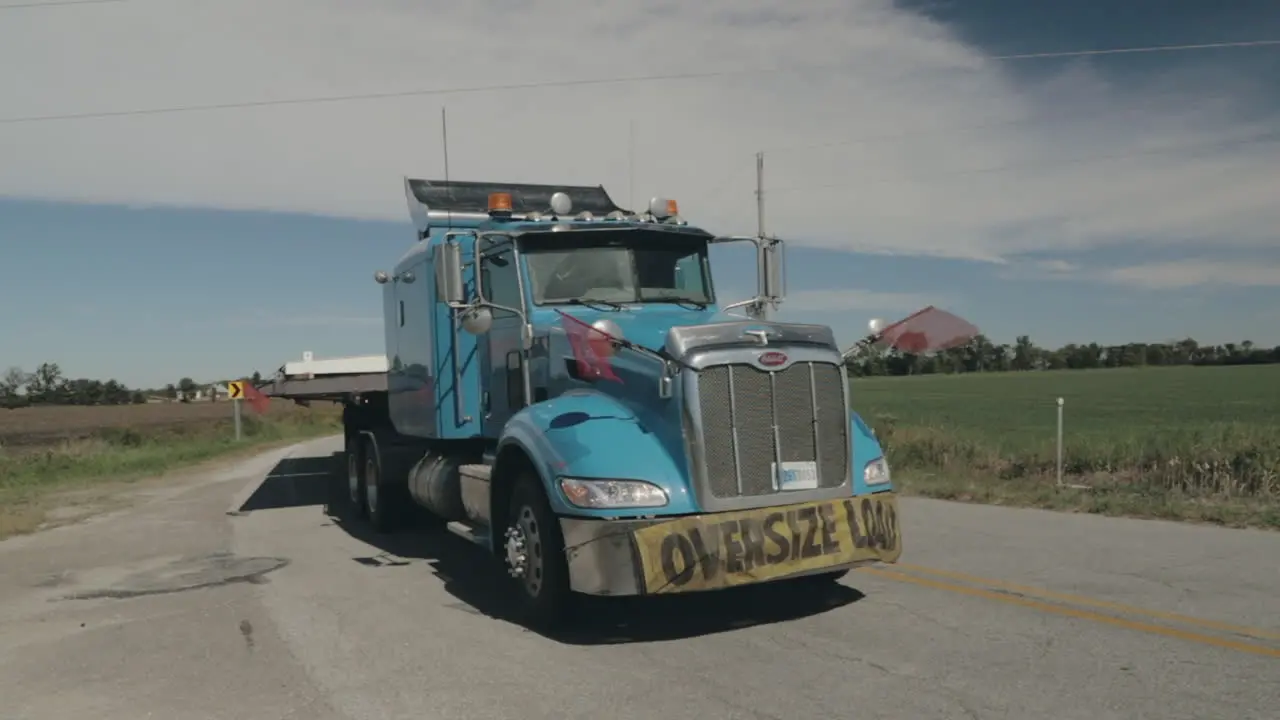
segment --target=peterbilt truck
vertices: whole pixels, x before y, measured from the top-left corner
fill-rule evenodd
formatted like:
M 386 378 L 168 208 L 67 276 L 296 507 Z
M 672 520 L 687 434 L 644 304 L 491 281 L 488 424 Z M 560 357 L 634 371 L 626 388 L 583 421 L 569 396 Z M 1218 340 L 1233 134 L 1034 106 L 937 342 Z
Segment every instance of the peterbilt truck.
M 495 556 L 494 572 L 505 570 L 523 621 L 544 626 L 562 621 L 574 595 L 620 596 L 709 591 L 762 582 L 826 583 L 865 563 L 895 563 L 903 550 L 897 503 L 887 461 L 873 432 L 851 408 L 843 355 L 830 327 L 769 320 L 785 290 L 782 240 L 770 237 L 719 236 L 687 222 L 674 201 L 656 198 L 641 212 L 619 208 L 602 187 L 405 179 L 405 193 L 417 239 L 393 268 L 373 273 L 383 292 L 386 355 L 287 363 L 264 389 L 268 395 L 301 401 L 328 400 L 343 403 L 347 500 L 378 532 L 392 532 L 416 503 L 435 521 Z M 755 245 L 758 293 L 746 301 L 722 305 L 713 285 L 708 248 L 729 241 Z

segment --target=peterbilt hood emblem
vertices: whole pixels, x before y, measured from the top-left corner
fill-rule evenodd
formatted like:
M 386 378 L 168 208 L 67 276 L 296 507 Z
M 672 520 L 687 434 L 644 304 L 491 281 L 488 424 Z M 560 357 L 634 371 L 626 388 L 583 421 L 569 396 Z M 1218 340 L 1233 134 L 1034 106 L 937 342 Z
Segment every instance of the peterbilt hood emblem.
M 766 367 L 777 367 L 787 362 L 788 356 L 784 353 L 777 351 L 769 351 L 760 354 L 757 359 L 760 364 Z

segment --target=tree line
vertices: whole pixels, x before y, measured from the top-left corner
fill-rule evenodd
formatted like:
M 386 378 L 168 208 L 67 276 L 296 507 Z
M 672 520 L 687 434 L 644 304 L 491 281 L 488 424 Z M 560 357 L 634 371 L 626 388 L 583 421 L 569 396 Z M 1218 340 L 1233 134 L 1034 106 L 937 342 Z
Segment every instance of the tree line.
M 872 376 L 1044 370 L 1074 370 L 1152 366 L 1218 366 L 1280 363 L 1280 347 L 1262 348 L 1249 341 L 1203 346 L 1192 338 L 1166 343 L 1129 343 L 1121 345 L 1069 344 L 1056 349 L 1036 346 L 1027 335 L 1018 336 L 1013 344 L 996 344 L 984 335 L 977 335 L 967 344 L 940 352 L 916 355 L 891 349 L 870 351 L 850 361 L 850 374 L 857 376 Z
M 196 382 L 188 376 L 161 388 L 133 389 L 113 379 L 105 380 L 78 378 L 66 378 L 58 363 L 43 363 L 30 373 L 18 367 L 10 367 L 0 378 L 0 408 L 17 408 L 41 405 L 69 405 L 76 406 L 145 404 L 151 396 L 189 403 L 197 391 L 209 387 Z M 261 374 L 255 371 L 251 377 L 242 378 L 256 384 L 261 383 Z
M 1280 347 L 1262 348 L 1249 341 L 1204 346 L 1191 338 L 1169 343 L 1129 343 L 1121 345 L 1069 344 L 1053 350 L 1035 345 L 1027 335 L 1018 336 L 1013 344 L 996 344 L 982 334 L 965 345 L 935 353 L 913 354 L 893 350 L 871 351 L 849 361 L 849 374 L 856 376 L 870 376 L 1073 369 L 1088 369 L 1151 366 L 1214 366 L 1280 363 Z M 207 387 L 186 376 L 161 388 L 132 389 L 117 381 L 65 377 L 58 363 L 42 363 L 32 373 L 12 366 L 0 378 L 0 408 L 15 408 L 36 405 L 110 405 L 145 404 L 149 396 L 189 402 L 197 391 Z M 243 379 L 260 385 L 261 375 L 256 371 Z

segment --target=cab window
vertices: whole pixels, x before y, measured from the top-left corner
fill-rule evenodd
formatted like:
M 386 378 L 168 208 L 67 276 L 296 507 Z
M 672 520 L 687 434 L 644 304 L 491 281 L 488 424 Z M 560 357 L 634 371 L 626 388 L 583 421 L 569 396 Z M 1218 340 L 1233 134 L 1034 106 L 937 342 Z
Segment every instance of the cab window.
M 481 279 L 485 299 L 492 303 L 510 308 L 522 309 L 522 300 L 520 292 L 518 270 L 514 255 L 514 251 L 510 241 L 500 241 L 493 244 L 483 252 Z M 510 311 L 493 309 L 495 318 L 510 315 Z

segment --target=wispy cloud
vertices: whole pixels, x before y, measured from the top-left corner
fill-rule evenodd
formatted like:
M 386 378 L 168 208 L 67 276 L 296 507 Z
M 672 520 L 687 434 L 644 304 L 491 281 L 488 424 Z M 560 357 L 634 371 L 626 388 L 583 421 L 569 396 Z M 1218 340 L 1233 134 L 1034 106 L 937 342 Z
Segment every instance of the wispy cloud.
M 1151 289 L 1164 290 L 1214 285 L 1241 287 L 1280 287 L 1280 263 L 1268 262 L 1231 262 L 1203 259 L 1143 264 L 1116 268 L 1106 272 L 1104 276 L 1108 281 Z
M 1062 274 L 1075 272 L 1080 269 L 1079 265 L 1060 259 L 1046 259 L 1031 263 L 1032 267 L 1038 270 L 1050 273 Z
M 889 292 L 880 292 L 857 289 L 827 289 L 823 290 L 805 290 L 789 293 L 784 303 L 785 309 L 790 312 L 812 313 L 858 311 L 913 311 L 928 305 L 938 303 L 937 299 L 922 294 Z
M 267 3 L 125 3 L 79 8 L 71 15 L 12 14 L 0 26 L 0 117 L 298 97 L 750 68 L 825 68 L 703 80 L 649 82 L 11 125 L 0 136 L 0 193 L 16 196 L 281 210 L 405 220 L 401 175 L 443 176 L 439 106 L 449 105 L 450 174 L 455 178 L 603 184 L 620 200 L 675 196 L 689 219 L 728 233 L 754 230 L 752 152 L 765 147 L 769 229 L 804 243 L 838 249 L 1000 260 L 1026 252 L 1062 252 L 1113 246 L 1258 248 L 1274 243 L 1280 215 L 1275 189 L 1279 118 L 1253 106 L 1256 89 L 1231 76 L 1159 74 L 1118 81 L 1081 63 L 1031 82 L 988 57 L 947 27 L 887 0 L 812 0 L 780 7 L 764 0 L 709 0 L 697 3 L 557 0 L 445 3 L 273 0 Z M 495 23 L 520 29 L 488 44 Z M 634 176 L 627 135 L 635 122 Z
M 1070 280 L 1079 280 L 1085 272 L 1080 264 L 1059 258 L 1048 258 L 1036 259 L 1032 258 L 1006 264 L 998 270 L 997 277 L 1002 280 L 1021 281 L 1032 281 L 1047 280 L 1051 281 Z

